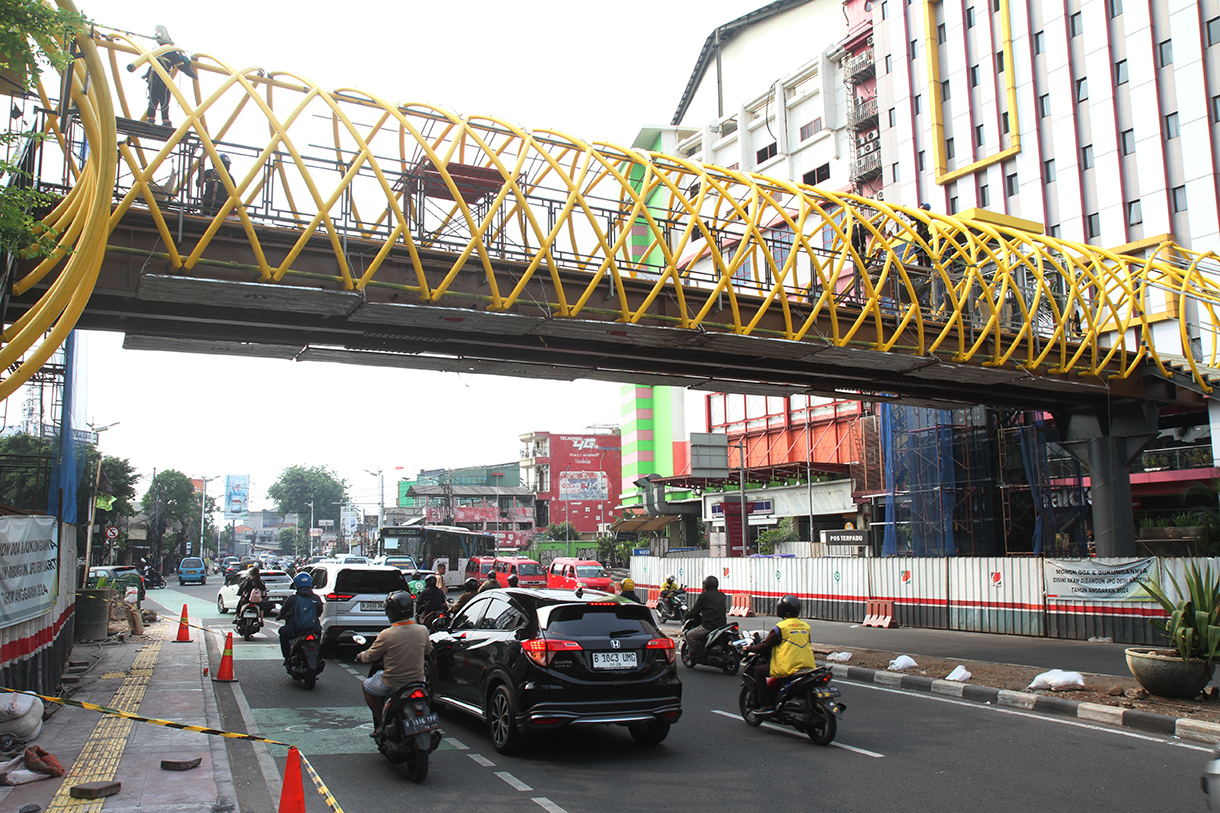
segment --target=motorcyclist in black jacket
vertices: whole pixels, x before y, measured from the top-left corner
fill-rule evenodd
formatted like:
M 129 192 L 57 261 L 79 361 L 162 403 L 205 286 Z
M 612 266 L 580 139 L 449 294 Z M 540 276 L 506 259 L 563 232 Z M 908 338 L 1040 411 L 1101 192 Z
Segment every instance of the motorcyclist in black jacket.
M 443 612 L 448 608 L 445 592 L 438 585 L 438 579 L 436 575 L 428 575 L 425 579 L 425 589 L 420 592 L 415 601 L 416 618 L 423 621 L 430 620 L 430 616 Z
M 702 592 L 697 600 L 686 613 L 684 620 L 699 618 L 701 625 L 685 632 L 685 639 L 693 661 L 698 662 L 708 635 L 711 631 L 724 626 L 727 622 L 727 607 L 726 596 L 718 588 L 718 578 L 710 575 L 704 579 Z

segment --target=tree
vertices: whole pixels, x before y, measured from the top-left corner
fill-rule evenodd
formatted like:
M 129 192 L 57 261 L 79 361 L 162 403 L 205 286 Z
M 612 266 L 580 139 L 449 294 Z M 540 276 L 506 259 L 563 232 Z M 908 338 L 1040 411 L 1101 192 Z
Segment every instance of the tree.
M 12 81 L 31 92 L 45 65 L 62 71 L 72 60 L 61 44 L 90 23 L 83 15 L 56 8 L 40 0 L 5 0 L 0 6 L 0 70 Z M 21 183 L 6 183 L 0 189 L 0 251 L 21 253 L 27 256 L 45 256 L 55 249 L 55 236 L 34 219 L 32 209 L 54 202 L 52 198 Z M 42 138 L 41 134 L 10 131 L 0 134 L 0 145 L 7 147 Z M 6 177 L 29 177 L 20 164 L 20 150 L 16 161 L 0 159 L 0 172 Z
M 296 514 L 302 518 L 311 516 L 310 502 L 313 502 L 313 516 L 315 523 L 321 519 L 333 519 L 338 524 L 341 506 L 348 502 L 347 481 L 339 479 L 327 466 L 304 467 L 298 464 L 284 468 L 277 480 L 268 490 L 269 497 L 276 501 L 276 512 L 282 514 Z
M 186 543 L 199 524 L 199 503 L 194 486 L 190 479 L 180 471 L 169 469 L 155 475 L 144 498 L 144 509 L 149 521 L 150 539 L 153 545 L 153 563 L 160 563 L 164 555 L 177 551 L 178 558 L 185 555 Z
M 552 523 L 536 536 L 536 538 L 559 541 L 578 540 L 581 538 L 580 532 L 570 523 L 565 521 L 561 523 Z

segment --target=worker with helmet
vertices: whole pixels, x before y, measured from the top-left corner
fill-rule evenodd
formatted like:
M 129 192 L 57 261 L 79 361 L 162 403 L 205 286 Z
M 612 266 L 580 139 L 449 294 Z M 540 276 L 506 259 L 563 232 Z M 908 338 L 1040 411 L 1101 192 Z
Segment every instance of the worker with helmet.
M 385 601 L 385 613 L 391 625 L 380 632 L 371 647 L 357 654 L 357 660 L 366 663 L 382 660 L 384 666 L 363 682 L 363 695 L 373 715 L 374 729 L 370 737 L 380 732 L 385 699 L 395 690 L 408 684 L 425 681 L 425 658 L 433 651 L 427 628 L 412 619 L 414 600 L 407 591 L 396 591 L 389 594 Z
M 817 665 L 810 641 L 810 625 L 798 617 L 801 609 L 800 601 L 792 594 L 783 596 L 777 603 L 776 614 L 781 619 L 761 642 L 746 647 L 746 651 L 761 653 L 771 652 L 769 660 L 759 658 L 755 670 L 755 684 L 758 694 L 759 712 L 764 713 L 773 709 L 774 700 L 767 684 L 767 677 L 783 678 L 804 670 L 815 669 Z
M 643 603 L 635 592 L 635 582 L 630 578 L 625 578 L 622 582 L 620 595 L 637 603 Z

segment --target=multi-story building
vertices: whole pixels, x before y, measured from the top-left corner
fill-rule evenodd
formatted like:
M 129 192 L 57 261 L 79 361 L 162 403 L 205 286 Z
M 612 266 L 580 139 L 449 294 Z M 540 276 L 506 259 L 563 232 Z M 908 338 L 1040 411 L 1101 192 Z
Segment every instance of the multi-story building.
M 386 525 L 400 525 L 418 521 L 433 525 L 450 525 L 491 533 L 497 538 L 498 548 L 519 548 L 527 546 L 537 531 L 534 493 L 520 485 L 520 465 L 514 461 L 499 465 L 470 467 L 448 470 L 424 470 L 413 480 L 400 480 L 398 484 L 398 508 L 387 510 L 385 520 Z
M 597 434 L 570 434 L 539 431 L 520 435 L 522 444 L 520 464 L 526 489 L 536 495 L 536 515 L 538 527 L 567 522 L 582 536 L 593 536 L 613 519 L 620 502 L 623 441 L 617 426 L 610 431 Z

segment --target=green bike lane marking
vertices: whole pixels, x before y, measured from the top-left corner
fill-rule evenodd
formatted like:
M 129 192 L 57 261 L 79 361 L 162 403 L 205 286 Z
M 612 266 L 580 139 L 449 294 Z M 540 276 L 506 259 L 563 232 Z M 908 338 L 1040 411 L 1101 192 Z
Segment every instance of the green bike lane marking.
M 166 612 L 166 617 L 172 617 L 175 621 L 180 617 L 182 604 L 186 604 L 189 618 L 202 619 L 216 615 L 215 601 L 201 598 L 195 595 L 168 588 L 156 590 L 150 590 L 146 592 L 145 603 L 152 601 L 164 608 Z
M 262 736 L 294 744 L 309 756 L 339 754 L 362 754 L 377 753 L 376 745 L 368 735 L 373 727 L 367 707 L 323 707 L 319 708 L 253 708 L 252 711 Z M 436 750 L 459 750 L 445 739 Z

